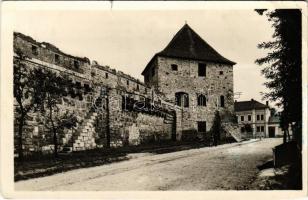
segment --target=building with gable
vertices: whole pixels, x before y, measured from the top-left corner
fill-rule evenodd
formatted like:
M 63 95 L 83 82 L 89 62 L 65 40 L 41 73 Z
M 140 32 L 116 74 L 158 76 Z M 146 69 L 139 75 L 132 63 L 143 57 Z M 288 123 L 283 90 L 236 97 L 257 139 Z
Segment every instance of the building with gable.
M 161 51 L 155 54 L 143 71 L 144 80 L 145 86 L 154 87 L 156 92 L 162 95 L 164 99 L 182 107 L 182 117 L 178 125 L 183 132 L 189 134 L 195 134 L 207 132 L 211 128 L 215 113 L 215 111 L 219 111 L 221 115 L 233 113 L 234 106 L 233 91 L 233 67 L 236 63 L 229 60 L 221 55 L 205 41 L 186 23 L 175 35 L 167 46 Z

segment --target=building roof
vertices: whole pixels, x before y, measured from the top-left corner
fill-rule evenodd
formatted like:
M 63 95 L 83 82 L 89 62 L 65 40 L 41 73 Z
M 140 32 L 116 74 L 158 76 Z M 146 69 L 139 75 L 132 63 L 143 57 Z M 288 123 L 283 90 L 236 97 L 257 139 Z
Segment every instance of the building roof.
M 262 109 L 268 108 L 270 107 L 257 101 L 253 99 L 249 100 L 251 101 L 241 101 L 237 102 L 237 100 L 234 104 L 234 108 L 235 112 L 242 111 L 247 111 L 255 109 L 257 110 Z
M 198 35 L 189 25 L 185 24 L 176 34 L 170 42 L 165 48 L 165 49 L 160 52 L 155 54 L 142 73 L 143 74 L 147 69 L 150 64 L 156 56 L 163 56 L 177 58 L 190 59 L 203 61 L 207 61 L 233 65 L 237 63 L 229 60 L 221 55 L 213 48 Z

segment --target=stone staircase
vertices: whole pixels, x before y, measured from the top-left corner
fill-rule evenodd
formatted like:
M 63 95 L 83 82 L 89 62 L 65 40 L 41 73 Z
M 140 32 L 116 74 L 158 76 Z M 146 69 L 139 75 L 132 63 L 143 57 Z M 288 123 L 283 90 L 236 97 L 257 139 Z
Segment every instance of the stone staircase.
M 241 133 L 240 131 L 240 127 L 237 124 L 233 123 L 223 123 L 222 125 L 224 130 L 226 131 L 227 135 L 229 134 L 231 136 L 238 142 L 240 142 L 244 140 L 245 139 Z
M 166 114 L 164 118 L 164 123 L 167 124 L 172 124 L 174 121 L 174 116 L 170 114 Z
M 83 150 L 92 149 L 96 147 L 95 138 L 95 129 L 94 125 L 96 118 L 98 114 L 95 112 L 89 112 L 87 117 L 85 119 L 81 126 L 79 126 L 79 127 L 73 135 L 70 142 L 70 146 L 71 146 L 73 151 L 81 151 Z
M 95 138 L 95 126 L 94 128 L 95 121 L 98 115 L 96 108 L 102 105 L 102 98 L 98 96 L 95 102 L 95 107 L 93 106 L 87 114 L 82 123 L 77 128 L 76 127 L 72 133 L 66 134 L 64 138 L 62 139 L 65 144 L 63 148 L 63 153 L 67 153 L 73 151 L 81 151 L 95 148 L 96 147 Z

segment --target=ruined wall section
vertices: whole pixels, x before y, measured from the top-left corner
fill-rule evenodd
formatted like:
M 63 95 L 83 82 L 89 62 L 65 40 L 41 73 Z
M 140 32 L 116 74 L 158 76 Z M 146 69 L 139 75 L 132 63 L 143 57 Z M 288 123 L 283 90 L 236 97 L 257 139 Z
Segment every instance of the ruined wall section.
M 170 112 L 166 110 L 173 110 L 162 102 L 163 101 L 158 102 L 159 97 L 153 98 L 153 91 L 138 80 L 123 73 L 113 70 L 105 66 L 101 66 L 96 63 L 93 67 L 92 74 L 95 78 L 97 84 L 101 85 L 102 88 L 108 87 L 109 108 L 109 122 L 103 120 L 102 123 L 109 123 L 106 128 L 110 127 L 111 146 L 114 147 L 129 145 L 136 145 L 152 141 L 159 140 L 171 139 L 172 128 L 173 128 L 171 123 L 166 122 L 164 114 Z M 166 109 L 163 111 L 147 111 L 135 109 L 129 109 L 126 105 L 127 101 L 132 101 L 141 103 L 150 102 L 154 103 L 158 109 Z M 150 109 L 149 105 L 147 105 L 145 109 Z
M 67 96 L 63 97 L 58 106 L 63 112 L 68 110 L 75 113 L 79 121 L 77 128 L 70 130 L 65 130 L 65 134 L 59 138 L 60 145 L 71 145 L 73 148 L 82 150 L 92 148 L 95 144 L 97 148 L 106 146 L 106 138 L 107 131 L 109 128 L 111 139 L 111 147 L 117 147 L 127 145 L 136 145 L 153 141 L 171 139 L 171 135 L 175 126 L 180 128 L 179 123 L 175 125 L 172 120 L 172 112 L 177 108 L 173 108 L 173 105 L 165 101 L 154 93 L 153 88 L 150 88 L 140 81 L 120 71 L 117 71 L 107 66 L 102 66 L 95 62 L 91 65 L 89 59 L 69 55 L 64 53 L 54 46 L 45 42 L 38 42 L 31 38 L 20 33 L 14 33 L 14 52 L 20 50 L 28 57 L 26 61 L 28 66 L 35 68 L 45 67 L 57 72 L 64 72 L 69 74 L 69 78 L 76 85 L 71 90 Z M 40 117 L 38 113 L 32 113 L 26 130 L 24 146 L 25 151 L 51 151 L 53 147 L 50 137 L 43 125 L 39 125 L 40 121 Z M 123 107 L 123 96 L 135 101 L 146 102 L 148 107 L 151 103 L 155 104 L 155 109 L 151 110 L 147 108 L 143 110 L 128 110 Z M 90 88 L 94 89 L 89 94 L 85 91 Z M 107 101 L 104 95 L 108 96 L 109 103 L 107 106 Z M 14 59 L 18 59 L 16 53 Z M 88 140 L 83 141 L 84 137 Z
M 19 33 L 14 33 L 14 59 L 19 59 L 17 55 L 17 51 L 21 51 L 28 58 L 24 61 L 29 68 L 41 68 L 43 67 L 51 70 L 57 73 L 63 72 L 69 75 L 69 77 L 74 86 L 70 90 L 67 95 L 60 100 L 58 106 L 62 112 L 69 111 L 74 113 L 78 120 L 80 125 L 92 106 L 93 94 L 87 91 L 91 86 L 90 72 L 91 67 L 87 58 L 75 57 L 64 53 L 54 46 L 48 43 L 43 42 L 41 43 L 36 41 L 30 37 Z M 26 154 L 35 151 L 49 151 L 53 148 L 51 134 L 47 132 L 46 128 L 41 124 L 42 118 L 39 113 L 29 113 L 30 116 L 27 120 L 27 124 L 25 127 L 24 141 L 24 145 L 23 147 Z M 59 144 L 63 143 L 63 137 L 67 134 L 72 135 L 77 130 L 72 129 L 70 130 L 64 130 L 65 133 L 59 137 Z M 78 62 L 77 66 L 74 65 L 74 62 Z M 15 127 L 17 123 L 15 115 Z M 55 60 L 56 55 L 58 55 L 57 60 Z M 15 133 L 17 134 L 17 130 L 15 129 Z M 15 101 L 15 107 L 17 106 Z

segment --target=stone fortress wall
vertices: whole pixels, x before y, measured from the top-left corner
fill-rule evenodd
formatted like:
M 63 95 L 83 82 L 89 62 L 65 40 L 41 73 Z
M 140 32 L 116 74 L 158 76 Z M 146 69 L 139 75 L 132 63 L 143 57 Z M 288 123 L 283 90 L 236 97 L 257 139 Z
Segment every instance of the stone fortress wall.
M 82 150 L 105 146 L 107 141 L 107 132 L 110 132 L 110 143 L 112 147 L 128 145 L 136 145 L 155 140 L 171 139 L 173 134 L 179 136 L 182 130 L 174 128 L 176 122 L 173 113 L 180 108 L 168 102 L 164 101 L 155 94 L 152 88 L 146 86 L 141 81 L 121 72 L 106 66 L 102 66 L 93 60 L 92 64 L 89 59 L 69 55 L 63 52 L 53 45 L 45 42 L 38 42 L 32 38 L 21 33 L 14 33 L 14 51 L 20 50 L 28 57 L 26 61 L 29 67 L 44 67 L 56 71 L 63 71 L 71 76 L 69 77 L 76 86 L 68 96 L 62 98 L 62 102 L 59 103 L 59 107 L 64 111 L 69 110 L 73 111 L 78 118 L 78 125 L 75 129 L 69 130 L 65 130 L 65 134 L 59 138 L 61 147 L 69 146 L 76 150 Z M 44 151 L 53 150 L 52 141 L 50 137 L 50 133 L 47 133 L 43 125 L 39 125 L 40 118 L 38 113 L 31 113 L 30 117 L 25 128 L 24 141 L 24 150 L 27 152 Z M 144 102 L 139 109 L 132 108 L 131 104 L 138 101 Z M 100 96 L 103 90 L 105 91 L 108 101 Z M 90 88 L 94 88 L 94 92 L 86 92 Z M 15 119 L 15 134 L 16 132 L 16 124 L 18 123 Z M 96 105 L 98 99 L 100 100 L 100 104 Z M 18 59 L 15 53 L 14 59 Z M 156 109 L 149 109 L 154 106 Z M 92 109 L 94 104 L 95 109 Z M 182 117 L 178 115 L 175 117 Z
M 26 61 L 29 66 L 50 68 L 55 71 L 62 71 L 68 74 L 70 79 L 75 85 L 67 96 L 63 97 L 59 105 L 63 111 L 68 110 L 73 111 L 79 120 L 76 128 L 64 131 L 60 138 L 61 147 L 69 147 L 76 151 L 104 147 L 108 144 L 113 147 L 118 147 L 128 145 L 137 145 L 151 141 L 170 140 L 183 140 L 191 138 L 207 140 L 214 120 L 215 112 L 219 111 L 225 131 L 221 134 L 221 138 L 232 137 L 238 141 L 242 140 L 238 130 L 238 125 L 232 121 L 234 110 L 233 87 L 233 67 L 235 63 L 223 57 L 217 52 L 186 24 L 174 37 L 164 50 L 154 55 L 142 73 L 144 77 L 144 82 L 122 72 L 100 64 L 85 57 L 76 57 L 63 52 L 53 45 L 45 42 L 39 42 L 28 36 L 18 33 L 14 33 L 14 51 L 21 50 L 28 57 Z M 40 119 L 37 113 L 33 113 L 26 129 L 24 148 L 29 151 L 40 151 L 44 148 L 52 148 L 50 134 L 45 131 L 43 126 L 38 126 Z M 14 59 L 19 59 L 15 54 Z

